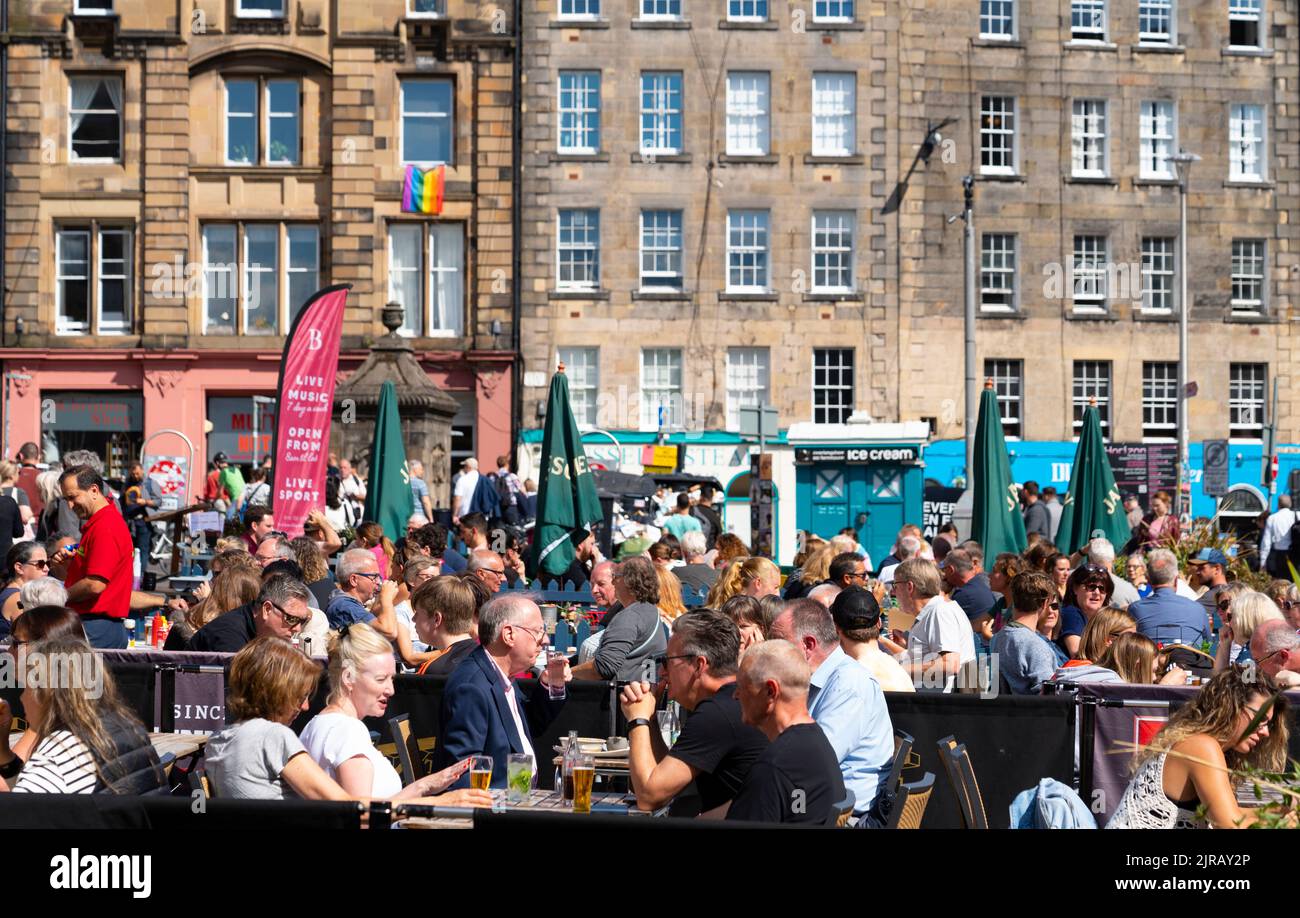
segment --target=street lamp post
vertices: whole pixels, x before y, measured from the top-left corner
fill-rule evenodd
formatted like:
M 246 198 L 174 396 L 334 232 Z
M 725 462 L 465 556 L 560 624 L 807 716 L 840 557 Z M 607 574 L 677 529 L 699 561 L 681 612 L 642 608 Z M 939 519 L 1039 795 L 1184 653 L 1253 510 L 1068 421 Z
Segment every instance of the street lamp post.
M 1178 485 L 1175 515 L 1181 519 L 1184 513 L 1190 514 L 1188 386 L 1188 329 L 1190 306 L 1188 288 L 1189 267 L 1187 254 L 1188 246 L 1187 196 L 1191 164 L 1202 159 L 1198 155 L 1181 151 L 1171 157 L 1178 174 L 1180 210 L 1179 253 L 1180 296 L 1179 303 L 1179 353 L 1177 377 L 1178 395 Z M 1185 484 L 1188 488 L 1187 499 L 1184 504 L 1183 490 Z
M 978 281 L 978 270 L 973 219 L 974 176 L 963 176 L 964 202 L 963 218 L 964 223 L 965 287 L 964 324 L 965 380 L 965 448 L 967 489 L 973 488 L 973 470 L 976 426 L 978 414 L 979 389 L 976 380 L 976 343 L 975 339 Z

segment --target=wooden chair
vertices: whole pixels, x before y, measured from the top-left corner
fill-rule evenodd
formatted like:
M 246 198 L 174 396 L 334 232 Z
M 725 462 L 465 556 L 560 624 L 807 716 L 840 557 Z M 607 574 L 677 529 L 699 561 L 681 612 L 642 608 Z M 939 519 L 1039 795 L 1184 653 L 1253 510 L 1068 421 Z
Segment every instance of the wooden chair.
M 927 771 L 918 781 L 900 785 L 886 828 L 905 829 L 919 829 L 933 790 L 936 775 Z
M 846 797 L 835 805 L 837 815 L 836 820 L 836 828 L 842 828 L 847 827 L 854 810 L 856 799 L 853 791 L 846 789 Z
M 981 794 L 966 747 L 950 735 L 937 741 L 938 750 L 950 783 L 957 798 L 964 827 L 968 829 L 987 829 L 989 825 Z
M 892 765 L 884 786 L 884 791 L 892 796 L 897 796 L 902 783 L 902 773 L 904 768 L 908 763 L 908 759 L 914 744 L 914 738 L 905 732 L 895 729 L 894 733 L 895 753 Z
M 425 774 L 421 755 L 412 736 L 408 714 L 403 714 L 388 719 L 387 721 L 401 767 L 401 775 L 403 786 L 408 786 Z

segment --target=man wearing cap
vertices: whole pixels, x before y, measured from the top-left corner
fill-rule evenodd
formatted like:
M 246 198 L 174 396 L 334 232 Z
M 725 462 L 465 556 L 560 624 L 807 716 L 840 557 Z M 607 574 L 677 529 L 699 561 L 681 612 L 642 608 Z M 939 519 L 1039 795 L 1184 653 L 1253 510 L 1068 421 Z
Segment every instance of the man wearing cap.
M 1187 563 L 1192 569 L 1190 578 L 1193 585 L 1204 585 L 1206 589 L 1197 600 L 1206 611 L 1207 616 L 1213 623 L 1214 632 L 1222 626 L 1217 614 L 1217 599 L 1221 589 L 1227 584 L 1226 571 L 1229 563 L 1227 557 L 1218 549 L 1206 547 Z
M 873 594 L 863 587 L 855 585 L 843 590 L 831 605 L 831 615 L 840 639 L 841 649 L 871 673 L 884 691 L 915 692 L 915 687 L 911 679 L 895 659 L 879 647 L 881 628 L 881 610 Z
M 1124 495 L 1123 506 L 1126 512 L 1127 520 L 1129 527 L 1131 533 L 1143 519 L 1143 512 L 1136 495 L 1131 493 Z
M 770 638 L 789 641 L 801 651 L 812 672 L 808 692 L 808 712 L 821 728 L 834 750 L 845 786 L 855 794 L 854 812 L 858 819 L 883 827 L 885 814 L 880 810 L 879 789 L 892 764 L 894 747 L 892 725 L 880 684 L 841 648 L 838 634 L 831 613 L 815 599 L 803 598 L 786 603 L 784 610 L 774 619 L 770 631 Z

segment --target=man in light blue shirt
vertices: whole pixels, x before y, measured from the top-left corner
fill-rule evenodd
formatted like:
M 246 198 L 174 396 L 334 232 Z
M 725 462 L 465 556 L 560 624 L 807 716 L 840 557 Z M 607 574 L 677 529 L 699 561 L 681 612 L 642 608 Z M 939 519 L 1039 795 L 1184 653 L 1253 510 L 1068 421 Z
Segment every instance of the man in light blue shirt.
M 1206 610 L 1197 602 L 1178 595 L 1176 589 L 1179 567 L 1177 557 L 1170 551 L 1158 548 L 1147 555 L 1148 578 L 1153 590 L 1151 595 L 1130 606 L 1129 611 L 1136 619 L 1138 631 L 1160 644 L 1180 642 L 1196 647 L 1209 638 L 1210 625 Z
M 854 812 L 860 821 L 882 825 L 884 821 L 878 807 L 881 784 L 888 775 L 894 757 L 894 738 L 892 725 L 881 687 L 870 671 L 844 652 L 830 612 L 816 600 L 800 599 L 788 602 L 772 624 L 771 637 L 791 641 L 803 652 L 813 671 L 809 689 L 809 712 L 824 731 L 838 758 L 845 787 L 855 795 Z

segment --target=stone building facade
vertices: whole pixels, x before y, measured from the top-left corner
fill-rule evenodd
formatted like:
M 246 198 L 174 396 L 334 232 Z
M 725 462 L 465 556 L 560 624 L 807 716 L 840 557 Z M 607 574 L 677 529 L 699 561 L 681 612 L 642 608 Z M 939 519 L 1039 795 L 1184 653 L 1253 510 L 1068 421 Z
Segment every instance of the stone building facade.
M 274 395 L 284 340 L 297 309 L 320 286 L 351 283 L 339 374 L 356 369 L 370 341 L 384 334 L 378 310 L 394 298 L 408 309 L 405 328 L 425 369 L 460 405 L 452 454 L 428 476 L 445 487 L 451 459 L 472 455 L 489 464 L 511 444 L 513 349 L 514 27 L 509 10 L 465 0 L 393 0 L 336 4 L 318 0 L 65 0 L 10 4 L 5 311 L 6 455 L 28 439 L 62 450 L 84 445 L 107 453 L 114 473 L 148 433 L 172 427 L 196 445 L 192 489 L 200 488 L 206 463 L 219 448 L 241 462 L 267 452 L 271 420 L 251 398 Z M 438 216 L 401 213 L 404 165 L 446 162 L 444 206 Z M 183 453 L 179 438 L 150 452 Z

